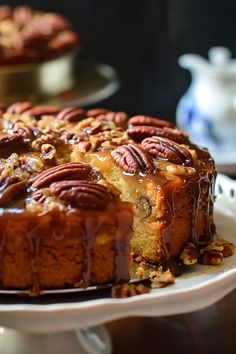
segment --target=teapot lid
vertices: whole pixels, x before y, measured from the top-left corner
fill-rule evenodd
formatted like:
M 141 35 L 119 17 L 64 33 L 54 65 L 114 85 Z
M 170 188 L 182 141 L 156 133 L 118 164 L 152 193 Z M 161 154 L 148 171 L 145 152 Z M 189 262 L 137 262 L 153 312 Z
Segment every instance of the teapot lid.
M 213 47 L 209 49 L 208 54 L 209 62 L 216 66 L 221 67 L 228 65 L 230 65 L 231 60 L 232 56 L 231 52 L 228 48 L 224 47 L 222 47 L 216 46 L 218 47 Z
M 198 55 L 194 54 L 188 54 L 182 55 L 179 59 L 179 65 L 184 68 L 199 71 L 203 71 L 207 74 L 215 75 L 219 76 L 223 78 L 230 78 L 235 79 L 236 71 L 236 60 L 232 58 L 231 52 L 228 48 L 220 46 L 216 46 L 209 49 L 208 54 L 209 61 L 202 57 Z

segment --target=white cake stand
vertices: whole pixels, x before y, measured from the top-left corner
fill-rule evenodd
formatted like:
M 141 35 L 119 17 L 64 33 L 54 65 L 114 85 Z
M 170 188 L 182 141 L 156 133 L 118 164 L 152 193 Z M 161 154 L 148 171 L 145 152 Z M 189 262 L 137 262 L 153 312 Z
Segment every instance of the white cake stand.
M 108 297 L 109 290 L 97 292 L 93 290 L 86 293 L 76 291 L 65 294 L 49 294 L 41 299 L 29 299 L 3 292 L 0 295 L 0 334 L 0 354 L 76 354 L 106 354 L 111 353 L 111 341 L 108 333 L 102 324 L 109 321 L 130 316 L 161 316 L 186 313 L 207 307 L 222 298 L 236 287 L 236 253 L 223 261 L 223 265 L 215 267 L 211 266 L 194 266 L 177 279 L 175 284 L 165 288 L 153 290 L 149 293 L 125 299 L 112 299 Z M 220 174 L 216 186 L 217 200 L 215 208 L 215 218 L 218 232 L 230 241 L 236 243 L 235 231 L 236 225 L 236 183 Z

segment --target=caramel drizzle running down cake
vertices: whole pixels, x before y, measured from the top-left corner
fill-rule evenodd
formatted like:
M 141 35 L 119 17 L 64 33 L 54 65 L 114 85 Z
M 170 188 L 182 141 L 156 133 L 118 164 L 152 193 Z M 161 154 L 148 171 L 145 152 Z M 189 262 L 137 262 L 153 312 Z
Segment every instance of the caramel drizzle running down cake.
M 215 240 L 215 228 L 213 220 L 214 186 L 216 174 L 214 162 L 208 152 L 192 144 L 185 133 L 181 132 L 170 122 L 146 116 L 128 117 L 124 112 L 114 112 L 103 109 L 86 110 L 71 107 L 62 109 L 54 106 L 33 106 L 28 102 L 18 102 L 6 108 L 1 104 L 0 165 L 1 172 L 0 189 L 0 276 L 2 288 L 31 289 L 36 293 L 41 289 L 72 287 L 85 287 L 96 284 L 127 282 L 129 278 L 129 255 L 134 259 L 164 266 L 173 259 L 190 265 L 199 259 L 206 264 L 217 264 L 228 254 L 226 249 L 216 256 L 215 249 L 204 250 Z

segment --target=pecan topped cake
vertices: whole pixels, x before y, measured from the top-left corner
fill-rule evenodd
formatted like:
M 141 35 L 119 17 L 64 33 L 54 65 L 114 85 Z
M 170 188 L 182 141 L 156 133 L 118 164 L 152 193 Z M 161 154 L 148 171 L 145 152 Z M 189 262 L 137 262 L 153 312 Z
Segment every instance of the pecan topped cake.
M 73 30 L 71 24 L 61 15 L 54 13 L 47 13 L 34 10 L 28 6 L 19 6 L 15 8 L 6 5 L 2 5 L 0 8 L 0 65 L 10 65 L 15 64 L 39 62 L 53 58 L 69 52 L 77 48 L 79 41 L 77 34 Z
M 192 144 L 185 133 L 181 132 L 170 122 L 146 116 L 129 117 L 123 112 L 114 112 L 104 109 L 60 108 L 53 106 L 33 106 L 28 102 L 18 102 L 6 108 L 1 104 L 0 165 L 1 173 L 0 196 L 1 215 L 0 220 L 0 262 L 1 288 L 42 289 L 59 288 L 128 281 L 129 265 L 129 253 L 134 260 L 143 260 L 152 264 L 167 264 L 173 259 L 190 265 L 200 259 L 204 263 L 209 262 L 211 249 L 207 250 L 208 245 L 215 240 L 215 228 L 213 220 L 214 185 L 216 174 L 214 162 L 208 152 Z

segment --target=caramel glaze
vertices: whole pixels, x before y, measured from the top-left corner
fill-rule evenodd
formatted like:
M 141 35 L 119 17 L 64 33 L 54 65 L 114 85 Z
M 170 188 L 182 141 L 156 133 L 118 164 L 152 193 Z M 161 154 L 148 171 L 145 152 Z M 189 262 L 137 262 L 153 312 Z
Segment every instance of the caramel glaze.
M 63 232 L 71 222 L 74 230 L 78 227 L 75 237 L 82 239 L 82 247 L 84 251 L 83 260 L 83 270 L 75 284 L 70 285 L 86 287 L 91 284 L 92 249 L 100 232 L 104 227 L 110 230 L 115 227 L 115 232 L 111 235 L 106 234 L 106 237 L 112 238 L 113 250 L 115 254 L 115 263 L 113 269 L 113 275 L 110 281 L 115 283 L 126 282 L 129 280 L 129 257 L 130 249 L 129 245 L 132 232 L 133 212 L 130 203 L 120 203 L 119 201 L 109 210 L 105 211 L 83 211 L 74 209 L 63 214 L 57 208 L 41 215 L 29 213 L 25 211 L 7 210 L 3 211 L 0 224 L 1 232 L 0 248 L 1 266 L 0 273 L 1 279 L 1 287 L 3 284 L 2 274 L 4 265 L 5 236 L 8 236 L 8 227 L 19 224 L 25 226 L 22 234 L 26 236 L 28 240 L 29 250 L 28 256 L 30 261 L 31 273 L 31 278 L 29 286 L 31 287 L 32 294 L 39 294 L 41 289 L 40 280 L 41 246 L 42 238 L 52 237 L 54 241 L 60 242 L 65 237 L 71 236 Z M 38 222 L 38 217 L 40 217 L 40 225 Z M 58 263 L 58 272 L 60 267 L 60 263 Z
M 198 158 L 203 160 L 202 164 L 198 166 L 196 174 L 186 177 L 181 178 L 184 188 L 189 191 L 189 193 L 193 201 L 191 213 L 191 232 L 189 242 L 192 242 L 197 248 L 215 239 L 215 226 L 213 220 L 214 187 L 215 185 L 216 173 L 213 160 L 206 150 L 201 150 L 192 144 L 192 148 L 197 149 Z M 175 215 L 175 202 L 176 194 L 175 183 L 170 182 L 165 185 L 162 190 L 168 209 L 165 215 L 165 223 L 162 232 L 162 236 L 165 253 L 165 258 L 169 259 L 169 246 L 171 238 L 170 232 L 173 219 Z M 199 216 L 199 210 L 202 196 L 207 199 L 207 207 L 204 211 L 204 230 L 201 235 L 197 235 L 197 220 Z

